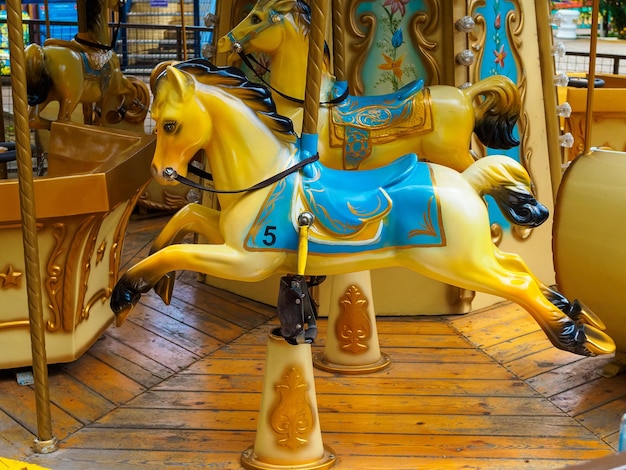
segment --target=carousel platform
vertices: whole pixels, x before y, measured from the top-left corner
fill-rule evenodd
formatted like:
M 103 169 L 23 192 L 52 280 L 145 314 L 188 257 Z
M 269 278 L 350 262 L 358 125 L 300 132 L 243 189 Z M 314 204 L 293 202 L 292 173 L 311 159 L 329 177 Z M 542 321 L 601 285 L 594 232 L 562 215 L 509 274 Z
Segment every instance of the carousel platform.
M 391 357 L 392 365 L 383 371 L 362 375 L 341 375 L 315 370 L 315 382 L 323 441 L 337 453 L 337 469 L 560 469 L 594 459 L 613 458 L 617 448 L 619 420 L 626 409 L 626 373 L 609 379 L 599 375 L 612 357 L 582 358 L 553 348 L 528 314 L 515 304 L 505 303 L 461 316 L 378 318 L 380 348 Z M 34 387 L 18 385 L 15 370 L 0 371 L 0 456 L 56 470 L 89 469 L 217 468 L 240 469 L 240 454 L 254 442 L 260 402 L 268 332 L 278 324 L 273 308 L 199 283 L 194 273 L 181 272 L 169 307 L 154 295 L 146 295 L 125 324 L 118 328 L 111 326 L 83 357 L 71 363 L 49 366 L 54 436 L 60 440 L 60 449 L 50 455 L 34 455 L 31 447 L 36 429 Z M 151 241 L 168 217 L 130 221 L 122 262 L 126 267 L 146 255 Z M 325 319 L 313 352 L 322 350 L 325 336 Z

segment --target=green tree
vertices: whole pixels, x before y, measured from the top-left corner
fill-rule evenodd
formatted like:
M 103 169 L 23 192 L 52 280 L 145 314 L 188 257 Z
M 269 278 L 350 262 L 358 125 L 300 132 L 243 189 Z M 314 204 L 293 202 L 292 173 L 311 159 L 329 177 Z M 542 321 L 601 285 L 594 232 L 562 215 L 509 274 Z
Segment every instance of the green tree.
M 600 0 L 600 12 L 608 18 L 611 29 L 619 38 L 626 38 L 626 0 Z

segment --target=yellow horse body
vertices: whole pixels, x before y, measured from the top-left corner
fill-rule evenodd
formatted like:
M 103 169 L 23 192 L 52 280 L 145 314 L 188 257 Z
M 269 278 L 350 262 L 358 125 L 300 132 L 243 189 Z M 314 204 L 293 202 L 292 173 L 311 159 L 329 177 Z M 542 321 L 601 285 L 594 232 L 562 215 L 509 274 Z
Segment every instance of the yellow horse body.
M 395 120 L 392 126 L 387 126 L 382 131 L 388 137 L 377 140 L 372 136 L 370 154 L 356 157 L 333 137 L 332 114 L 333 105 L 322 105 L 319 109 L 318 129 L 320 156 L 324 164 L 332 168 L 363 169 L 381 166 L 406 153 L 415 153 L 422 159 L 462 171 L 471 165 L 475 159 L 469 151 L 472 133 L 476 132 L 480 140 L 488 147 L 506 149 L 518 144 L 511 134 L 521 112 L 521 100 L 516 85 L 505 76 L 493 76 L 464 89 L 436 84 L 423 90 L 423 105 L 430 120 L 425 127 L 415 126 L 413 132 L 395 130 L 393 126 L 401 126 L 404 118 Z M 270 57 L 270 72 L 269 85 L 274 91 L 273 96 L 280 114 L 290 117 L 296 126 L 302 122 L 302 105 L 284 96 L 303 100 L 307 76 L 310 13 L 307 6 L 300 0 L 259 0 L 247 16 L 226 35 L 219 39 L 217 49 L 219 53 L 228 52 L 232 49 L 244 53 L 264 53 Z M 331 101 L 335 78 L 324 70 L 320 102 Z M 239 57 L 231 57 L 232 62 Z
M 142 82 L 125 77 L 121 72 L 119 58 L 114 51 L 83 46 L 75 41 L 48 40 L 44 47 L 31 43 L 25 50 L 28 101 L 30 106 L 30 119 L 32 127 L 49 129 L 51 122 L 38 114 L 51 102 L 59 102 L 58 121 L 70 121 L 73 112 L 79 104 L 83 105 L 85 124 L 113 124 L 123 119 L 133 123 L 143 122 L 146 115 L 150 97 L 146 85 Z
M 157 240 L 152 254 L 129 269 L 117 284 L 111 298 L 111 306 L 120 325 L 143 294 L 154 287 L 166 302 L 172 283 L 167 281 L 168 273 L 180 269 L 196 271 L 223 278 L 245 281 L 258 281 L 277 273 L 295 273 L 298 269 L 298 238 L 295 218 L 301 210 L 305 180 L 317 181 L 310 174 L 330 172 L 340 184 L 322 189 L 332 200 L 361 195 L 347 189 L 361 184 L 378 195 L 386 194 L 390 205 L 366 226 L 381 222 L 377 248 L 362 242 L 360 233 L 332 237 L 333 232 L 316 218 L 309 230 L 309 255 L 306 261 L 306 275 L 338 274 L 394 266 L 402 266 L 443 282 L 504 297 L 517 303 L 530 312 L 555 346 L 579 354 L 589 355 L 609 353 L 615 348 L 612 340 L 601 331 L 602 322 L 536 279 L 519 256 L 502 252 L 492 243 L 488 213 L 480 194 L 483 187 L 499 179 L 509 179 L 507 172 L 525 172 L 521 165 L 506 156 L 478 160 L 462 173 L 440 165 L 416 162 L 414 155 L 404 157 L 391 167 L 360 172 L 329 170 L 319 163 L 308 164 L 300 171 L 254 190 L 245 190 L 259 181 L 277 174 L 299 161 L 299 145 L 291 123 L 275 113 L 267 90 L 249 83 L 238 69 L 210 67 L 201 71 L 196 63 L 186 67 L 184 63 L 166 69 L 157 82 L 152 114 L 156 122 L 157 143 L 152 165 L 154 177 L 164 184 L 176 183 L 170 179 L 186 175 L 188 163 L 199 149 L 205 149 L 217 190 L 221 211 L 198 205 L 189 205 L 173 217 Z M 396 234 L 425 233 L 424 214 L 403 210 L 425 202 L 420 186 L 402 183 L 418 168 L 431 175 L 435 187 L 426 204 L 437 201 L 433 219 L 442 226 L 442 240 L 431 245 L 395 244 Z M 173 245 L 186 233 L 192 230 L 206 236 L 210 244 Z M 351 203 L 366 204 L 371 200 L 351 198 L 347 206 L 357 209 Z M 328 240 L 322 244 L 315 241 L 314 233 L 324 233 Z M 388 186 L 376 188 L 372 181 L 382 180 L 382 174 Z M 257 235 L 261 246 L 252 246 L 251 241 Z M 290 209 L 283 210 L 280 201 L 287 201 Z M 269 226 L 268 217 L 279 222 Z

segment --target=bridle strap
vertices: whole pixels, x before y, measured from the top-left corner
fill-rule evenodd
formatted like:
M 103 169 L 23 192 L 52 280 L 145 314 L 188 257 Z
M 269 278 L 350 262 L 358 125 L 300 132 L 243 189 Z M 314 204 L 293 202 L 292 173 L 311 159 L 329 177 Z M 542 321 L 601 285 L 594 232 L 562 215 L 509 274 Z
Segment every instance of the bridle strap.
M 220 190 L 204 186 L 180 175 L 170 167 L 163 169 L 163 175 L 166 179 L 170 179 L 194 188 L 216 194 L 235 194 L 254 191 L 267 187 L 292 174 L 298 171 L 305 166 L 319 160 L 319 154 L 315 154 L 276 174 L 254 185 L 244 189 L 234 190 Z M 204 171 L 197 169 L 201 172 L 212 180 L 212 176 Z M 195 171 L 190 172 L 195 173 Z
M 258 73 L 252 62 L 266 71 L 271 73 L 270 69 L 269 69 L 260 63 L 250 54 L 246 54 L 243 50 L 241 43 L 235 40 L 233 44 L 233 49 L 239 56 L 244 63 L 264 85 L 283 98 L 289 101 L 302 105 L 304 104 L 304 100 L 290 96 L 273 87 L 264 79 L 262 75 Z M 343 93 L 339 96 L 328 101 L 323 101 L 318 104 L 322 105 L 331 105 L 341 103 L 348 97 L 349 92 L 347 86 Z M 232 35 L 228 37 L 233 41 L 234 37 Z
M 205 179 L 209 181 L 213 181 L 213 177 L 212 174 L 207 172 L 200 168 L 195 166 L 196 165 L 189 164 L 188 167 L 188 173 L 194 174 L 195 175 L 201 178 Z

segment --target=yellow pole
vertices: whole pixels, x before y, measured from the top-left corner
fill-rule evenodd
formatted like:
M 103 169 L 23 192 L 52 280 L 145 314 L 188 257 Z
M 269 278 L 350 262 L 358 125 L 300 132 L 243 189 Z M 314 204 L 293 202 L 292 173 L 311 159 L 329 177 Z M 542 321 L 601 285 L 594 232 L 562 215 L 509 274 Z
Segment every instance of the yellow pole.
M 58 448 L 58 443 L 52 433 L 45 340 L 38 245 L 36 222 L 32 161 L 26 92 L 26 81 L 21 3 L 17 0 L 8 0 L 6 5 L 8 22 L 13 100 L 14 122 L 16 138 L 17 164 L 25 262 L 33 369 L 35 385 L 37 420 L 37 436 L 34 447 L 38 453 L 50 453 Z

